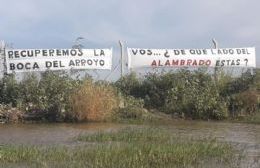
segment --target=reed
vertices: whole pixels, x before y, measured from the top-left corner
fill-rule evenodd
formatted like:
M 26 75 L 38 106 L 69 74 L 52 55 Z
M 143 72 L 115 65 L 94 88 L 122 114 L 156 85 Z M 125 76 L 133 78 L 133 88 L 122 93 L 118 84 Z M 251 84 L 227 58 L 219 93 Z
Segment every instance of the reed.
M 189 139 L 180 139 L 168 131 L 158 128 L 127 128 L 116 132 L 100 132 L 89 135 L 82 135 L 77 138 L 81 145 L 75 147 L 61 146 L 44 147 L 36 146 L 16 146 L 12 145 L 0 147 L 0 167 L 7 167 L 11 165 L 11 167 L 76 167 L 119 168 L 123 167 L 128 168 L 136 168 L 143 167 L 147 168 L 156 167 L 161 167 L 165 168 L 170 167 L 205 167 L 209 166 L 234 167 L 232 159 L 234 151 L 230 145 L 216 142 L 214 139 L 195 140 Z

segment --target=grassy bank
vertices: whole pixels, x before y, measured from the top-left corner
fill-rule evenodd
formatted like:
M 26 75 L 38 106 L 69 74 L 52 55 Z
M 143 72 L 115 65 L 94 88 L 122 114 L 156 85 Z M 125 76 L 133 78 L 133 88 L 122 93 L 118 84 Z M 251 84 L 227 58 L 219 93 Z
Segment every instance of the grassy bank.
M 114 132 L 100 132 L 89 135 L 82 135 L 75 138 L 75 141 L 80 141 L 79 146 L 73 147 L 57 146 L 53 147 L 25 146 L 0 146 L 0 166 L 3 167 L 82 167 L 97 167 L 101 168 L 106 167 L 117 168 L 126 167 L 124 168 L 136 167 L 150 167 L 203 167 L 232 167 L 233 153 L 234 151 L 230 145 L 218 143 L 214 140 L 202 140 L 180 139 L 165 129 L 153 128 L 127 128 Z
M 238 117 L 238 118 L 230 120 L 232 122 L 244 123 L 251 124 L 260 124 L 260 113 L 256 113 L 255 115 L 251 116 Z

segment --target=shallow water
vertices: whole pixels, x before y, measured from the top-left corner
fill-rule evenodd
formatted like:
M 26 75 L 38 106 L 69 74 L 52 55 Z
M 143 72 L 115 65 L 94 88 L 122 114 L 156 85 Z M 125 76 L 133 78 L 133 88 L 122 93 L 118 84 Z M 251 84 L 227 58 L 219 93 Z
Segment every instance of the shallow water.
M 97 131 L 104 130 L 118 129 L 125 126 L 119 124 L 103 123 L 73 124 L 69 124 L 50 123 L 46 124 L 8 124 L 0 125 L 0 144 L 20 144 L 43 145 L 55 145 L 59 144 L 60 145 L 69 144 L 75 142 L 74 138 L 81 134 L 92 133 Z
M 260 125 L 246 124 L 235 123 L 217 122 L 188 121 L 173 121 L 175 122 L 153 125 L 153 126 L 166 128 L 172 131 L 172 133 L 180 137 L 199 138 L 197 139 L 210 138 L 215 138 L 219 141 L 223 142 L 227 142 L 231 144 L 236 148 L 240 150 L 245 154 L 245 158 L 241 160 L 238 167 L 249 167 L 256 168 L 260 167 Z M 69 124 L 55 124 L 4 124 L 0 125 L 0 144 L 22 144 L 45 145 L 76 145 L 79 143 L 74 138 L 81 134 L 93 133 L 97 131 L 108 131 L 130 126 L 125 124 L 99 123 L 91 123 Z M 142 126 L 140 125 L 130 125 L 133 126 Z

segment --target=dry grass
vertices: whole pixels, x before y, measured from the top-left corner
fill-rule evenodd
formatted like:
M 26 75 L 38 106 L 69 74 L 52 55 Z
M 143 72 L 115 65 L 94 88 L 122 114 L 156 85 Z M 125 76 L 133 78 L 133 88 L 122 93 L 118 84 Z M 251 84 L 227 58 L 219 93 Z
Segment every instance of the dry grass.
M 16 123 L 23 119 L 23 117 L 24 113 L 16 108 L 13 108 L 9 106 L 0 104 L 0 122 L 3 123 L 8 123 L 6 122 L 12 123 Z
M 90 80 L 86 80 L 82 86 L 71 96 L 71 104 L 74 115 L 75 118 L 79 121 L 103 121 L 107 118 L 112 114 L 113 110 L 119 107 L 119 102 L 118 97 L 113 87 L 106 84 L 98 84 L 94 83 Z
M 251 114 L 256 113 L 257 110 L 257 106 L 259 102 L 258 103 L 259 96 L 256 91 L 252 90 L 250 90 L 243 92 L 240 96 L 240 100 L 244 108 L 247 112 L 247 113 Z

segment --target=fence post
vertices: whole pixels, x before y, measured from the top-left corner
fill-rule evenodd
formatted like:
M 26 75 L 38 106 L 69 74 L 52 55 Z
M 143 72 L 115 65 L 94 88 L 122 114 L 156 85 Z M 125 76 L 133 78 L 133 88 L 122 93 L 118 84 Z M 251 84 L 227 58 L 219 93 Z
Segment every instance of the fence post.
M 123 77 L 124 71 L 123 73 L 124 66 L 123 68 L 124 60 L 124 50 L 123 52 L 124 46 L 121 40 L 119 40 L 120 49 L 121 59 L 121 78 Z
M 3 58 L 3 67 L 4 67 L 3 71 L 3 75 L 7 74 L 7 67 L 6 62 L 5 49 L 6 45 L 4 41 L 1 41 L 0 44 L 0 55 L 2 60 Z
M 214 70 L 214 78 L 215 84 L 216 84 L 218 80 L 217 73 L 218 69 L 215 65 Z M 218 48 L 218 44 L 216 40 L 214 38 L 212 39 L 213 45 L 213 49 L 217 49 Z

